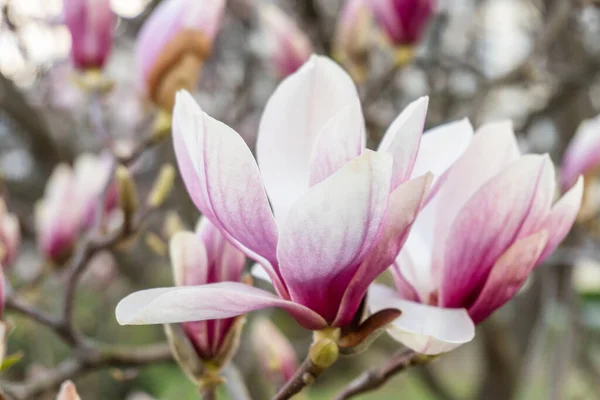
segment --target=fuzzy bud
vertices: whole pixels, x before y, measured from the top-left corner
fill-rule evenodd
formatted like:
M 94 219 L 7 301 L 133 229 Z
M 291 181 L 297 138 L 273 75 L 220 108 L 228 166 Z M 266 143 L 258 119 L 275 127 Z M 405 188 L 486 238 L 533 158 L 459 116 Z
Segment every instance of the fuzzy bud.
M 148 198 L 148 205 L 152 208 L 157 208 L 161 206 L 164 202 L 170 193 L 173 187 L 175 176 L 175 171 L 174 167 L 170 164 L 166 164 L 161 167 L 160 171 Z

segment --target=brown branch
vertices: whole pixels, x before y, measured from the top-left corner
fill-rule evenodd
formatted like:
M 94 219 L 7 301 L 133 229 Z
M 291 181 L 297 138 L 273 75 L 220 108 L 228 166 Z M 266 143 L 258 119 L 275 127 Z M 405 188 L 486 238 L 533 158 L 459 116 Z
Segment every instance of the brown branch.
M 285 400 L 289 399 L 296 394 L 300 392 L 307 386 L 311 384 L 315 379 L 321 375 L 324 370 L 325 369 L 315 365 L 309 357 L 307 357 L 290 380 L 285 384 L 273 398 L 272 400 Z
M 404 350 L 393 355 L 382 367 L 370 369 L 351 382 L 336 398 L 338 400 L 344 400 L 366 392 L 372 391 L 377 389 L 383 385 L 391 378 L 395 375 L 411 367 L 426 364 L 433 360 L 435 356 L 422 355 L 411 350 Z

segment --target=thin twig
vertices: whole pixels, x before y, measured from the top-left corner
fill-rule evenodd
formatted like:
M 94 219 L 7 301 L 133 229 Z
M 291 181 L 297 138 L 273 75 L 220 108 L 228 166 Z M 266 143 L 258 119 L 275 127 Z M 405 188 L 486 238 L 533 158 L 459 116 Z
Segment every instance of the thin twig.
M 386 383 L 393 376 L 409 368 L 414 366 L 426 364 L 433 360 L 435 356 L 428 356 L 417 353 L 412 350 L 403 350 L 394 355 L 381 367 L 372 369 L 367 371 L 354 380 L 338 395 L 337 400 L 344 400 L 366 392 L 372 391 L 377 389 Z
M 307 386 L 311 384 L 317 377 L 321 375 L 324 369 L 314 364 L 308 356 L 297 370 L 293 376 L 279 391 L 273 398 L 272 400 L 285 400 L 289 399 L 296 394 L 300 392 Z

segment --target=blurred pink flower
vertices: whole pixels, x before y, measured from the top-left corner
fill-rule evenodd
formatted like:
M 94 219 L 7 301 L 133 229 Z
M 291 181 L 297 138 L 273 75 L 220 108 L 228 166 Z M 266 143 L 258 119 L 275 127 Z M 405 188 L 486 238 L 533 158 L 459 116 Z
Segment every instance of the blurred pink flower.
M 568 190 L 576 181 L 579 175 L 586 175 L 595 173 L 600 165 L 600 115 L 595 118 L 583 121 L 566 149 L 562 162 L 560 177 L 561 188 L 563 192 Z
M 6 207 L 4 200 L 0 197 L 0 264 L 5 268 L 11 266 L 15 260 L 18 253 L 21 241 L 21 235 L 19 221 L 16 215 L 9 213 Z
M 349 70 L 354 79 L 358 81 L 366 80 L 368 56 L 369 52 L 372 20 L 372 14 L 369 7 L 368 0 L 346 0 L 345 4 L 337 23 L 333 44 L 335 57 L 341 61 Z
M 103 188 L 110 177 L 110 166 L 107 158 L 90 154 L 82 154 L 76 160 L 73 168 L 67 165 L 62 164 L 55 168 L 46 186 L 44 196 L 36 205 L 35 220 L 40 251 L 49 259 L 55 261 L 60 261 L 68 256 L 81 231 L 89 227 L 95 218 L 96 205 Z M 112 210 L 116 206 L 117 200 L 116 188 L 110 187 L 106 200 L 105 210 Z
M 63 382 L 60 388 L 60 390 L 55 400 L 81 400 L 80 396 L 79 396 L 76 388 L 72 381 L 68 380 Z
M 387 36 L 394 45 L 413 45 L 419 41 L 429 21 L 435 10 L 435 0 L 367 0 L 369 1 L 376 20 Z
M 176 91 L 183 88 L 191 90 L 199 75 L 201 65 L 211 52 L 212 44 L 221 24 L 225 4 L 225 0 L 165 0 L 157 7 L 145 22 L 138 35 L 135 47 L 135 53 L 138 75 L 138 85 L 141 91 L 158 104 L 164 107 L 170 112 Z M 178 78 L 175 83 L 182 84 L 182 79 L 186 81 L 183 86 L 173 88 L 167 78 L 172 71 L 177 71 Z
M 289 16 L 284 13 L 280 8 L 273 4 L 261 4 L 259 8 L 259 13 L 263 38 L 261 45 L 264 46 L 262 50 L 270 61 L 272 67 L 282 78 L 294 72 L 309 59 L 313 51 L 311 44 L 307 36 Z
M 204 113 L 187 92 L 178 93 L 173 120 L 174 145 L 181 174 L 194 203 L 232 243 L 266 270 L 278 295 L 239 283 L 218 283 L 183 289 L 173 288 L 152 289 L 131 294 L 120 302 L 115 313 L 121 324 L 163 323 L 225 318 L 268 307 L 280 307 L 287 311 L 305 328 L 314 330 L 348 325 L 354 317 L 371 282 L 392 263 L 403 244 L 417 213 L 425 201 L 432 179 L 430 170 L 440 174 L 463 152 L 472 135 L 470 125 L 461 121 L 421 139 L 427 107 L 427 98 L 422 98 L 409 105 L 390 126 L 377 152 L 365 149 L 365 128 L 358 95 L 352 80 L 337 64 L 325 57 L 314 56 L 301 68 L 282 82 L 267 103 L 259 128 L 257 154 L 260 170 L 244 141 L 234 130 Z
M 71 56 L 73 62 L 76 68 L 81 69 L 101 69 L 104 65 L 110 53 L 113 39 L 114 19 L 114 15 L 110 7 L 110 0 L 64 0 L 64 5 L 65 21 L 72 37 Z
M 282 384 L 292 378 L 298 367 L 298 360 L 294 349 L 289 341 L 277 327 L 268 319 L 264 317 L 260 317 L 252 323 L 251 338 L 254 350 L 259 359 L 260 365 L 265 375 Z
M 513 297 L 521 287 L 532 270 L 548 256 L 567 235 L 579 210 L 583 185 L 582 179 L 553 206 L 555 191 L 555 177 L 554 166 L 547 155 L 521 155 L 510 122 L 483 125 L 474 137 L 468 149 L 442 177 L 431 199 L 419 215 L 404 247 L 392 267 L 398 292 L 380 285 L 372 285 L 368 298 L 372 312 L 392 306 L 402 310 L 402 315 L 393 322 L 388 330 L 392 336 L 407 346 L 421 353 L 434 354 L 448 351 L 472 339 L 474 335 L 474 324 L 478 324 Z
M 177 232 L 170 241 L 170 255 L 175 284 L 180 287 L 210 284 L 221 282 L 240 282 L 245 262 L 245 256 L 230 243 L 208 219 L 202 218 L 199 222 L 196 232 Z M 192 344 L 200 360 L 209 361 L 227 361 L 235 351 L 231 338 L 237 334 L 234 330 L 239 329 L 234 318 L 203 321 L 186 322 L 182 324 L 183 330 Z

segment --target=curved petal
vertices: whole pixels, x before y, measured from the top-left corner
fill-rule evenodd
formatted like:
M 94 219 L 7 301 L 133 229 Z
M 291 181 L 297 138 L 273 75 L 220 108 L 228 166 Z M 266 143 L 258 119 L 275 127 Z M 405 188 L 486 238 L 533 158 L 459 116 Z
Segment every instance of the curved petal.
M 578 214 L 581 204 L 584 187 L 583 182 L 583 177 L 579 177 L 575 185 L 566 193 L 562 197 L 553 207 L 547 219 L 541 227 L 548 231 L 549 237 L 546 247 L 538 260 L 538 264 L 548 257 L 554 251 L 558 245 L 566 236 L 570 230 Z
M 459 307 L 474 296 L 473 292 L 481 288 L 494 263 L 518 237 L 534 205 L 540 180 L 547 166 L 547 158 L 542 156 L 529 155 L 521 158 L 488 182 L 468 201 L 458 215 L 451 228 L 452 234 L 448 240 L 444 252 L 444 262 L 440 292 L 441 304 L 447 307 Z
M 322 181 L 334 173 L 350 161 L 360 155 L 365 146 L 365 131 L 364 122 L 359 102 L 353 102 L 328 121 L 321 130 L 315 141 L 310 161 L 310 170 L 309 185 L 312 186 Z
M 405 242 L 412 224 L 415 220 L 418 213 L 424 203 L 433 177 L 430 173 L 419 178 L 403 183 L 390 194 L 388 209 L 382 235 L 377 245 L 362 262 L 352 278 L 345 292 L 335 321 L 333 326 L 343 326 L 352 320 L 369 286 L 375 279 L 379 275 L 391 265 Z
M 240 281 L 245 263 L 245 255 L 223 236 L 219 229 L 214 226 L 207 218 L 201 217 L 198 222 L 196 229 L 196 233 L 206 249 L 206 254 L 209 265 L 211 265 L 213 269 L 210 274 L 208 282 L 198 282 L 194 284 L 208 283 L 224 281 Z
M 494 311 L 503 305 L 515 295 L 525 282 L 529 274 L 534 267 L 548 240 L 548 233 L 544 230 L 520 240 L 510 247 L 496 262 L 492 268 L 483 288 L 473 305 L 468 310 L 469 314 L 475 323 L 479 323 L 485 319 Z
M 324 181 L 316 185 L 300 198 L 291 210 L 281 230 L 279 243 L 277 251 L 280 268 L 293 300 L 316 310 L 330 322 L 335 318 L 343 293 L 358 266 L 374 247 L 381 236 L 390 190 L 392 160 L 390 156 L 368 150 Z
M 562 167 L 560 179 L 562 192 L 569 188 L 576 182 L 579 175 L 585 175 L 600 164 L 600 115 L 595 118 L 583 121 L 578 128 L 576 133 L 565 152 L 562 163 Z
M 171 239 L 169 244 L 171 265 L 172 265 L 174 281 L 176 286 L 198 285 L 207 283 L 209 274 L 209 265 L 205 246 L 199 237 L 192 232 L 179 231 Z
M 447 123 L 427 131 L 422 135 L 418 153 L 415 162 L 411 176 L 413 178 L 420 176 L 429 171 L 433 173 L 436 179 L 442 175 L 467 149 L 473 137 L 473 128 L 467 118 L 461 120 Z
M 267 103 L 260 124 L 256 147 L 257 157 L 268 194 L 278 221 L 284 221 L 289 209 L 294 203 L 309 187 L 309 163 L 316 137 L 326 123 L 348 105 L 359 101 L 355 86 L 348 74 L 332 60 L 321 56 L 312 56 L 297 72 L 291 75 L 280 84 Z
M 204 113 L 188 92 L 182 91 L 177 94 L 173 120 L 173 134 L 175 151 L 181 175 L 192 199 L 201 212 L 237 246 L 250 257 L 259 260 L 266 259 L 269 263 L 260 263 L 269 269 L 279 291 L 286 291 L 276 269 L 277 227 L 268 202 L 257 165 L 250 151 L 241 137 L 232 129 Z
M 419 302 L 419 295 L 414 287 L 404 276 L 397 262 L 394 262 L 390 268 L 393 276 L 396 291 L 400 298 L 406 300 L 415 302 Z
M 417 226 L 420 216 L 413 226 L 405 244 L 395 261 L 399 270 L 404 278 L 415 290 L 419 299 L 423 302 L 428 302 L 430 294 L 434 292 L 437 288 L 436 286 L 438 281 L 434 276 L 433 263 L 433 250 L 430 243 L 426 241 Z
M 313 330 L 325 328 L 326 323 L 318 314 L 299 304 L 282 299 L 268 292 L 245 284 L 234 282 L 224 282 L 213 284 L 185 287 L 155 288 L 132 293 L 120 301 L 116 308 L 116 318 L 120 325 L 128 325 L 177 323 L 228 318 L 243 314 L 260 309 L 272 307 L 279 307 L 291 314 L 303 327 Z
M 375 284 L 370 287 L 367 299 L 370 311 L 374 313 L 385 308 L 397 308 L 403 313 L 387 327 L 387 331 L 391 337 L 417 352 L 430 355 L 440 354 L 454 349 L 459 346 L 472 340 L 475 334 L 475 326 L 465 309 L 453 309 L 430 306 L 401 299 L 393 290 L 382 285 Z
M 392 188 L 396 188 L 401 183 L 407 180 L 411 175 L 419 147 L 424 127 L 429 98 L 424 96 L 409 104 L 392 123 L 386 131 L 377 151 L 382 151 L 390 153 L 394 159 L 394 164 L 392 184 Z

